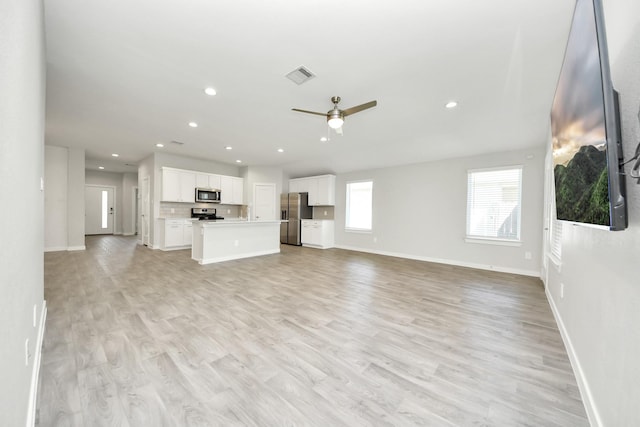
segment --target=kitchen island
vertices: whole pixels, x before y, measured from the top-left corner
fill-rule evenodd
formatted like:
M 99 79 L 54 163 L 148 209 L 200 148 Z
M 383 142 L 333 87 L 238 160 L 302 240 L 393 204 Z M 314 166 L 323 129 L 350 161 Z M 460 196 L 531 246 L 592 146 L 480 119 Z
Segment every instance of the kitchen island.
M 280 220 L 251 221 L 243 220 L 219 220 L 217 221 L 193 221 L 192 259 L 196 260 L 200 265 L 244 258 L 279 253 L 280 249 Z

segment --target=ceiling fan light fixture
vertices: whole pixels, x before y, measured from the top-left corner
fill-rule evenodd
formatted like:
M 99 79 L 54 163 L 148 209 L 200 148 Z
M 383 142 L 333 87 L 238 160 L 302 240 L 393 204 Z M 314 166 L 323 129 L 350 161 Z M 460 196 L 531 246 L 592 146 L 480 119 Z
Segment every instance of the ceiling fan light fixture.
M 341 111 L 336 108 L 335 109 L 329 112 L 327 118 L 328 125 L 333 129 L 337 129 L 341 127 L 343 125 L 344 121 L 344 117 L 342 111 Z

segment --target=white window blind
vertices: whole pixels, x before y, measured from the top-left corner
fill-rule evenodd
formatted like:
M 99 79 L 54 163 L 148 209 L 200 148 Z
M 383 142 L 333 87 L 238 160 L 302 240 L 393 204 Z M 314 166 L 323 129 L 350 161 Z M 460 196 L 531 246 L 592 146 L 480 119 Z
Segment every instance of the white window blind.
M 355 182 L 347 183 L 346 188 L 346 218 L 345 227 L 347 230 L 366 231 L 371 231 L 372 227 L 372 197 L 373 181 L 364 181 L 362 182 Z
M 466 233 L 468 238 L 520 241 L 521 217 L 521 198 L 522 166 L 516 166 L 508 168 L 498 169 L 468 170 L 467 223 Z
M 551 231 L 550 236 L 550 253 L 557 261 L 561 261 L 562 237 L 562 222 L 554 218 L 552 218 L 550 222 Z

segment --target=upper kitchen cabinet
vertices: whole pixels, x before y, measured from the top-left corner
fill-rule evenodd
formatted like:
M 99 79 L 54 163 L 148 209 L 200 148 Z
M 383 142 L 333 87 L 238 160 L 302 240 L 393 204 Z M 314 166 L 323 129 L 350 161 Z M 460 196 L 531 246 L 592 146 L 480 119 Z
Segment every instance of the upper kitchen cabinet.
M 196 173 L 196 183 L 198 188 L 207 188 L 221 190 L 221 175 L 202 173 Z
M 221 204 L 239 205 L 243 205 L 243 194 L 244 182 L 243 178 L 234 177 L 228 176 L 220 176 Z
M 323 176 L 318 176 L 294 179 L 289 181 L 289 192 L 308 192 L 308 206 L 335 206 L 335 175 L 321 175 Z
M 196 177 L 196 173 L 194 172 L 162 167 L 162 201 L 169 202 L 175 202 L 194 203 L 195 199 Z

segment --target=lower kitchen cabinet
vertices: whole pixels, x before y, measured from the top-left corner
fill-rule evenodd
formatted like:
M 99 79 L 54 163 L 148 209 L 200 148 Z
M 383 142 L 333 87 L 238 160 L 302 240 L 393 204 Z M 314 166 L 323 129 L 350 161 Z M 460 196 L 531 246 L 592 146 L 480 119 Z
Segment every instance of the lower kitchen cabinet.
M 306 246 L 325 249 L 334 247 L 334 220 L 323 220 L 303 219 L 302 224 L 301 241 L 303 246 Z
M 192 246 L 192 220 L 186 219 L 171 219 L 159 218 L 160 250 L 169 250 L 184 249 Z

